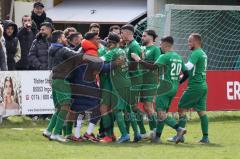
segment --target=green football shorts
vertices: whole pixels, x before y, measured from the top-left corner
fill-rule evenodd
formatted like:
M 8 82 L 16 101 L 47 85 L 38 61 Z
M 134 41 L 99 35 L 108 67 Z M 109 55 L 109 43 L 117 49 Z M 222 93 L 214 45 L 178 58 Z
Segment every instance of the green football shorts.
M 202 86 L 189 87 L 185 90 L 179 102 L 179 108 L 183 109 L 187 109 L 194 108 L 194 110 L 198 112 L 202 111 L 206 111 L 206 107 L 207 91 L 208 90 L 207 86 L 204 86 L 200 85 Z
M 52 95 L 55 108 L 58 108 L 66 104 L 71 105 L 72 98 L 70 83 L 68 81 L 60 79 L 55 79 L 53 80 L 52 81 Z

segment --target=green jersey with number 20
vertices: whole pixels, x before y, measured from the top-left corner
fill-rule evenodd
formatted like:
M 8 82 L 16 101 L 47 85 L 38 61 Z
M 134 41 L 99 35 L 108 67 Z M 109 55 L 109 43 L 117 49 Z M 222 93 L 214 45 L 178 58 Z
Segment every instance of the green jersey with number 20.
M 207 60 L 207 56 L 205 52 L 200 48 L 199 48 L 192 51 L 190 56 L 189 58 L 189 62 L 191 62 L 194 66 L 189 72 L 189 79 L 188 86 L 195 86 L 202 85 L 206 85 L 206 78 Z
M 161 77 L 162 80 L 166 80 L 170 81 L 173 87 L 172 91 L 173 89 L 175 92 L 178 88 L 178 86 L 181 70 L 182 72 L 186 71 L 186 68 L 184 64 L 181 56 L 175 52 L 173 51 L 169 51 L 164 54 L 160 55 L 160 56 L 156 62 L 154 63 L 158 65 L 162 65 L 166 66 L 164 68 L 163 75 Z

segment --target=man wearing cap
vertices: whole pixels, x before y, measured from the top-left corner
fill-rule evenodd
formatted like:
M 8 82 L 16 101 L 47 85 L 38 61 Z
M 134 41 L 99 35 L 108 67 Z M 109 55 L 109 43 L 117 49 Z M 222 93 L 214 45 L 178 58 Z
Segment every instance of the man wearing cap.
M 40 30 L 41 25 L 43 22 L 47 22 L 52 23 L 52 20 L 48 17 L 46 16 L 46 12 L 44 11 L 44 7 L 43 3 L 39 2 L 36 2 L 35 4 L 34 2 L 33 9 L 31 16 L 33 23 L 34 26 L 39 30 Z

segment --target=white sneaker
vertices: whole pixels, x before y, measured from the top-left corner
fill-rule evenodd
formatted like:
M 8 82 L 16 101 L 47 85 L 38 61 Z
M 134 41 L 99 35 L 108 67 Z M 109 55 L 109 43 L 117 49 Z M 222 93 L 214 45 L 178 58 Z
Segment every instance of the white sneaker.
M 57 135 L 53 134 L 50 136 L 50 140 L 56 140 L 54 141 L 64 142 L 62 143 L 67 142 L 67 139 L 61 136 L 62 135 Z
M 142 141 L 143 140 L 150 140 L 151 138 L 149 133 L 144 133 L 146 134 L 141 134 Z
M 151 139 L 152 140 L 156 138 L 156 129 L 152 130 L 150 133 L 149 131 L 149 135 Z
M 47 130 L 44 130 L 42 134 L 43 136 L 49 139 L 52 133 Z

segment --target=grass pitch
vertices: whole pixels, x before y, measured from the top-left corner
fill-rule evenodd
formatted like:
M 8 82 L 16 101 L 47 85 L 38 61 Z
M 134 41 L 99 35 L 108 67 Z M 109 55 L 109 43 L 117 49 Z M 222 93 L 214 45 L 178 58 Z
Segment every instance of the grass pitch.
M 173 143 L 166 142 L 166 138 L 175 134 L 175 132 L 166 126 L 165 127 L 162 138 L 164 144 L 153 144 L 149 142 L 117 144 L 116 143 L 106 144 L 84 142 L 82 143 L 71 143 L 71 142 L 63 144 L 57 142 L 49 141 L 41 135 L 42 130 L 47 126 L 47 121 L 33 121 L 26 117 L 9 117 L 0 124 L 0 159 L 96 159 L 154 159 L 158 158 L 163 159 L 240 159 L 240 112 L 209 112 L 209 133 L 211 144 L 200 144 L 196 142 L 201 138 L 201 131 L 199 119 L 194 115 L 187 125 L 188 134 L 186 134 L 186 143 L 177 145 Z M 116 127 L 115 130 L 116 134 L 119 135 L 118 129 Z M 82 133 L 87 128 L 84 125 Z

